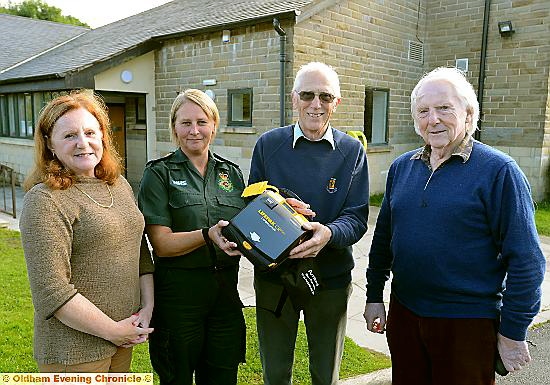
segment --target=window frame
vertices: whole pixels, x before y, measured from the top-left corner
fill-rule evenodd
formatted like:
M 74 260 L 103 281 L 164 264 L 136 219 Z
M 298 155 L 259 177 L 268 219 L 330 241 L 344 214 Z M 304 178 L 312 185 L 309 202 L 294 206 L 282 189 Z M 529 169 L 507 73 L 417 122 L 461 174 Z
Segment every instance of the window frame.
M 43 108 L 53 97 L 67 94 L 67 91 L 52 91 L 36 92 L 26 91 L 28 92 L 6 93 L 0 93 L 0 137 L 33 140 L 40 113 Z
M 135 100 L 136 120 L 136 124 L 145 124 L 147 120 L 146 101 L 146 97 L 144 96 L 146 95 L 136 96 Z
M 9 125 L 8 108 L 8 98 L 6 94 L 0 94 L 0 137 L 10 137 Z
M 228 114 L 227 112 L 228 120 L 228 126 L 247 127 L 252 127 L 253 103 L 253 88 L 241 88 L 237 89 L 227 89 L 228 107 Z M 233 120 L 233 95 L 248 95 L 249 99 L 249 119 L 244 120 Z M 244 96 L 243 99 L 243 112 L 245 112 L 244 103 Z
M 388 143 L 389 120 L 390 88 L 369 87 L 365 87 L 365 100 L 364 123 L 364 133 L 369 145 L 387 145 Z M 384 132 L 383 136 L 384 140 L 383 142 L 373 142 L 373 121 L 374 115 L 378 110 L 377 106 L 375 106 L 374 97 L 375 93 L 383 93 L 385 96 L 385 101 Z

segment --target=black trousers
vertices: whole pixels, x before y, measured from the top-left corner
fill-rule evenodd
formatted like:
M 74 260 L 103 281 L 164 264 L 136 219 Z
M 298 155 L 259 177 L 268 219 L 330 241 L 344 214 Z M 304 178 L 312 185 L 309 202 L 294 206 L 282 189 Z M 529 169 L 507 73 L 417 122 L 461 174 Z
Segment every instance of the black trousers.
M 193 383 L 193 373 L 196 385 L 234 385 L 237 381 L 238 362 L 244 362 L 246 341 L 246 332 L 244 318 L 242 312 L 242 304 L 238 298 L 237 284 L 238 274 L 238 266 L 216 271 L 207 268 L 195 269 L 171 269 L 158 266 L 155 272 L 155 305 L 153 313 L 152 324 L 155 330 L 150 336 L 149 346 L 151 363 L 160 380 L 160 385 L 181 385 Z

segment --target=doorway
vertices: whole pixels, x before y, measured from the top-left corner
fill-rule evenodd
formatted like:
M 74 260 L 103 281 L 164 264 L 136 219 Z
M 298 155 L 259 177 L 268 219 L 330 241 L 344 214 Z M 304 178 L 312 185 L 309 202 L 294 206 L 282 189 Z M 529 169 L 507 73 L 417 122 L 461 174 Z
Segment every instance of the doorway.
M 115 147 L 123 163 L 124 168 L 125 171 L 127 165 L 126 152 L 125 118 L 125 106 L 117 104 L 107 104 L 108 112 L 111 123 L 112 135 L 112 140 Z M 124 174 L 126 177 L 126 170 Z
M 121 158 L 124 169 L 123 174 L 132 188 L 135 194 L 137 194 L 143 173 L 147 160 L 147 131 L 145 95 L 139 94 L 107 94 L 105 97 L 112 129 L 112 140 L 114 146 Z

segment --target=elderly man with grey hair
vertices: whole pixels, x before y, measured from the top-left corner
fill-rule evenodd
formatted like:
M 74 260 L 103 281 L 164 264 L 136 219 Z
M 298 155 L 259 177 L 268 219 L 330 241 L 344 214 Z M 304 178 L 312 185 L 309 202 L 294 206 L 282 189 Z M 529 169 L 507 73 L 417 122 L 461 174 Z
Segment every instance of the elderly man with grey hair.
M 364 315 L 369 331 L 381 333 L 387 328 L 387 338 L 392 360 L 392 381 L 393 385 L 410 384 L 473 384 L 486 385 L 495 383 L 495 365 L 500 357 L 507 371 L 518 371 L 531 360 L 525 340 L 528 326 L 540 308 L 541 286 L 545 269 L 545 260 L 540 247 L 534 220 L 534 208 L 527 178 L 512 158 L 472 138 L 479 116 L 479 108 L 474 89 L 460 70 L 440 67 L 425 75 L 411 93 L 411 109 L 416 132 L 425 140 L 425 146 L 402 155 L 393 162 L 389 170 L 384 198 L 374 233 L 367 272 L 367 297 Z M 383 287 L 393 273 L 391 296 L 387 323 L 383 297 Z
M 347 304 L 351 290 L 351 271 L 354 265 L 351 246 L 362 238 L 367 228 L 369 190 L 366 152 L 359 141 L 332 127 L 329 121 L 341 100 L 338 74 L 325 63 L 313 62 L 302 66 L 297 73 L 292 93 L 293 106 L 298 115 L 298 121 L 294 124 L 268 131 L 259 138 L 253 152 L 249 182 L 269 181 L 271 185 L 291 190 L 306 202 L 316 214 L 312 221 L 302 226 L 313 233 L 311 239 L 294 248 L 286 265 L 304 269 L 309 274 L 313 270 L 322 285 L 312 294 L 298 295 L 283 284 L 280 274 L 255 272 L 257 324 L 265 385 L 290 385 L 296 337 L 300 312 L 303 312 L 308 342 L 311 383 L 315 385 L 337 384 L 345 336 Z

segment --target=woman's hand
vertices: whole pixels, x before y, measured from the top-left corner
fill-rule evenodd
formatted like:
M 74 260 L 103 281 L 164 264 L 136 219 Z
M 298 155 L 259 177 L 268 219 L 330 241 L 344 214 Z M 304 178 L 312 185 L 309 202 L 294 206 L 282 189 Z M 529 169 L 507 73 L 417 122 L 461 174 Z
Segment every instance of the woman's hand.
M 85 297 L 78 293 L 54 313 L 55 317 L 61 322 L 69 327 L 107 340 L 118 346 L 123 346 L 126 344 L 130 344 L 141 336 L 150 334 L 155 329 L 147 327 L 141 327 L 134 324 L 140 317 L 138 313 L 117 322 L 112 319 L 104 313 Z
M 149 326 L 152 315 L 152 309 L 143 308 L 133 315 L 138 317 L 131 323 L 135 326 L 142 328 L 148 328 Z M 135 346 L 148 340 L 149 333 L 145 333 L 140 335 L 135 339 L 127 343 L 124 343 L 121 347 L 127 348 Z
M 229 225 L 229 222 L 224 220 L 220 220 L 217 224 L 211 227 L 208 231 L 208 235 L 211 240 L 223 251 L 227 254 L 231 256 L 242 256 L 241 252 L 237 248 L 237 244 L 226 239 L 221 232 L 223 227 Z
M 137 315 L 138 317 L 134 323 L 135 326 L 139 326 L 144 328 L 148 328 L 150 324 L 150 321 L 152 317 L 152 308 L 143 308 L 133 315 Z
M 109 338 L 109 341 L 118 346 L 126 348 L 133 346 L 146 341 L 149 334 L 155 329 L 146 327 L 140 323 L 140 314 L 136 313 L 131 316 L 116 323 L 117 325 L 113 333 Z

